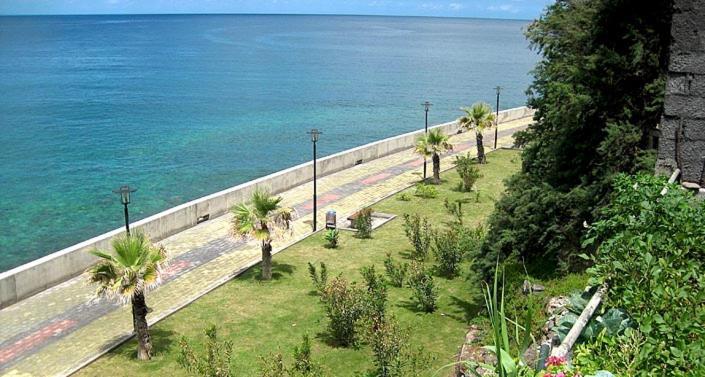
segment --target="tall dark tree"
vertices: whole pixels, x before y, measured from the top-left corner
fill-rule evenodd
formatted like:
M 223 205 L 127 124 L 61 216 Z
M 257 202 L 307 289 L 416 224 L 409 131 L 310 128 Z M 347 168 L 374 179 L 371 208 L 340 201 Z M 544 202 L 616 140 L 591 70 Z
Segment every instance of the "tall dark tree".
M 528 105 L 536 110 L 535 123 L 516 138 L 524 146 L 522 170 L 508 182 L 507 195 L 500 200 L 490 221 L 490 230 L 483 246 L 484 259 L 480 266 L 486 274 L 494 265 L 498 256 L 520 255 L 529 261 L 538 259 L 567 268 L 574 266 L 584 231 L 583 221 L 591 222 L 597 210 L 605 204 L 612 177 L 619 172 L 632 173 L 654 167 L 655 153 L 649 149 L 649 134 L 661 118 L 670 39 L 671 1 L 613 0 L 560 0 L 547 8 L 543 16 L 529 27 L 526 34 L 531 44 L 543 57 L 534 70 L 534 80 L 528 91 Z

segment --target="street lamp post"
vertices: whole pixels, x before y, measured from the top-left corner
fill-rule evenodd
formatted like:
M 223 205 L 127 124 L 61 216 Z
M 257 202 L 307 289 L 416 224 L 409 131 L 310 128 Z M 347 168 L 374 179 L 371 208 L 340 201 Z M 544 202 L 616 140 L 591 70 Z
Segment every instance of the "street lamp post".
M 129 216 L 128 207 L 130 200 L 131 193 L 135 192 L 137 190 L 134 188 L 132 188 L 128 185 L 123 185 L 118 189 L 112 191 L 115 193 L 120 194 L 121 202 L 124 207 L 124 214 L 126 234 L 129 236 L 130 235 L 129 222 Z
M 310 131 L 306 133 L 310 135 L 313 146 L 313 219 L 312 223 L 313 233 L 317 230 L 317 174 L 317 165 L 316 161 L 317 157 L 316 148 L 319 137 L 321 133 L 318 129 L 314 128 Z
M 428 132 L 428 114 L 429 110 L 432 105 L 429 101 L 425 101 L 422 105 L 424 106 L 425 114 L 425 134 L 429 133 Z M 423 176 L 424 181 L 426 180 L 427 176 L 427 163 L 426 158 L 424 155 Z
M 502 88 L 499 86 L 495 87 L 496 93 L 496 110 L 495 127 L 494 148 L 496 151 L 497 147 L 498 129 L 498 116 L 499 108 L 500 92 Z

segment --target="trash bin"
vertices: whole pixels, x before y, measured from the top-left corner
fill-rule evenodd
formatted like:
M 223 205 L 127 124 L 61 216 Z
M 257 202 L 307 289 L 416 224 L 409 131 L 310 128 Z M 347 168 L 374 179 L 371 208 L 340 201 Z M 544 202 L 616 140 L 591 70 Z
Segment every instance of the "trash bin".
M 331 210 L 326 213 L 326 229 L 335 229 L 336 227 L 336 212 L 333 210 Z

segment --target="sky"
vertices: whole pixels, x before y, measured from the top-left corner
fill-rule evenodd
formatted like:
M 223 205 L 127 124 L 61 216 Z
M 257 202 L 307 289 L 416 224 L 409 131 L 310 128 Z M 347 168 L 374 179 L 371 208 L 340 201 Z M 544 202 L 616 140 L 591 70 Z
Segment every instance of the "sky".
M 519 19 L 533 19 L 538 17 L 544 8 L 555 0 L 0 0 L 0 15 L 35 14 L 147 14 L 200 13 L 253 13 L 276 14 L 337 14 L 465 17 Z

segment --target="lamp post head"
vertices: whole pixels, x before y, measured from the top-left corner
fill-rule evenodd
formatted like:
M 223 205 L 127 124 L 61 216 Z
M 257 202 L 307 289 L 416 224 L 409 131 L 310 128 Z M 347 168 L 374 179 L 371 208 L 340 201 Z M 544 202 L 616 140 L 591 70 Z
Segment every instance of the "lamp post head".
M 319 136 L 322 132 L 315 128 L 314 128 L 310 130 L 312 131 L 307 132 L 311 137 L 311 141 L 314 143 L 318 141 L 319 140 Z
M 430 108 L 432 105 L 433 104 L 428 101 L 426 101 L 421 105 L 423 105 L 426 112 L 428 112 Z
M 498 86 L 495 88 L 495 89 L 498 96 L 500 92 L 502 88 L 502 87 Z
M 128 185 L 124 185 L 119 188 L 120 189 L 114 190 L 112 191 L 115 193 L 120 194 L 121 200 L 122 205 L 126 205 L 130 203 L 130 195 L 133 191 L 134 192 L 138 190 L 134 188 L 132 188 Z

